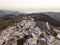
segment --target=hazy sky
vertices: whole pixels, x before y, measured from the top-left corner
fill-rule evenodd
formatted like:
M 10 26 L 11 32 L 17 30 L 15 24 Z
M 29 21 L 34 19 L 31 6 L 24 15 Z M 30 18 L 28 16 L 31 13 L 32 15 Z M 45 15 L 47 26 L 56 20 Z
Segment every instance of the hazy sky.
M 8 9 L 19 10 L 25 12 L 23 11 L 28 12 L 33 12 L 44 11 L 48 11 L 52 10 L 53 11 L 60 11 L 60 0 L 0 0 L 0 9 Z

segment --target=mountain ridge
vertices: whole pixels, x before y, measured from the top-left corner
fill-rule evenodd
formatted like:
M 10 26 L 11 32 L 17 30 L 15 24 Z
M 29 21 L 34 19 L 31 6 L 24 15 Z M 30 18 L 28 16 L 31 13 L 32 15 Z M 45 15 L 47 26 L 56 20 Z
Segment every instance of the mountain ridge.
M 60 21 L 60 12 L 41 12 L 43 13 L 50 16 L 55 19 L 59 21 Z

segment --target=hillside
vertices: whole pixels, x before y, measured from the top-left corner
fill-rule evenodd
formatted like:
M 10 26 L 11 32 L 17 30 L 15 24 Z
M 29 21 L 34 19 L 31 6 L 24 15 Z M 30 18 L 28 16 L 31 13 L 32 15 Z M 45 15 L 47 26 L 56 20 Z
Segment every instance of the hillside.
M 43 13 L 49 16 L 50 16 L 55 19 L 60 21 L 60 12 L 41 12 Z
M 35 13 L 31 14 L 27 14 L 33 17 L 33 19 L 34 17 L 36 21 L 40 22 L 41 21 L 46 21 L 44 22 L 48 21 L 51 25 L 56 26 L 60 26 L 60 21 L 57 20 L 45 14 L 41 13 Z
M 22 19 L 22 17 L 26 16 L 30 16 L 34 18 L 37 23 L 37 24 L 35 25 L 40 26 L 40 22 L 42 21 L 46 22 L 47 21 L 52 25 L 56 27 L 56 26 L 59 27 L 60 27 L 60 21 L 56 20 L 56 19 L 51 17 L 46 14 L 41 13 L 37 13 L 27 14 L 22 13 L 24 14 L 15 15 L 13 14 L 8 14 L 0 18 L 0 24 L 2 25 L 1 27 L 0 25 L 0 30 L 4 29 L 9 26 L 10 26 L 16 23 L 21 21 Z M 5 25 L 6 27 L 4 27 Z M 2 24 L 3 23 L 5 24 Z M 2 29 L 1 28 L 2 27 Z

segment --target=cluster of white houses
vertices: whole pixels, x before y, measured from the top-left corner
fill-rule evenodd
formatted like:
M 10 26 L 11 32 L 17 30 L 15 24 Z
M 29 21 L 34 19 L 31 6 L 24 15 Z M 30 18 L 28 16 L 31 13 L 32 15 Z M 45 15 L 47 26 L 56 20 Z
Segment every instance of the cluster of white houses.
M 25 35 L 31 35 L 28 39 L 27 38 L 23 45 L 42 45 L 40 42 L 40 41 L 44 41 L 46 43 L 46 45 L 60 45 L 60 32 L 59 33 L 57 33 L 56 37 L 54 37 L 53 35 L 50 35 L 46 33 L 46 31 L 43 31 L 40 29 L 40 27 L 37 27 L 35 26 L 36 25 L 36 22 L 34 21 L 34 18 L 29 17 L 28 19 L 27 17 L 23 17 L 23 20 L 22 21 L 15 24 L 13 26 L 9 27 L 2 32 L 1 32 L 1 35 L 0 35 L 0 45 L 2 45 L 3 44 L 3 45 L 17 45 L 17 39 L 23 38 Z M 51 30 L 51 28 L 49 26 L 48 22 L 46 22 L 46 28 L 47 28 L 47 30 Z M 43 35 L 42 37 L 41 35 Z M 5 42 L 5 43 L 4 42 Z M 3 43 L 4 43 L 4 44 Z

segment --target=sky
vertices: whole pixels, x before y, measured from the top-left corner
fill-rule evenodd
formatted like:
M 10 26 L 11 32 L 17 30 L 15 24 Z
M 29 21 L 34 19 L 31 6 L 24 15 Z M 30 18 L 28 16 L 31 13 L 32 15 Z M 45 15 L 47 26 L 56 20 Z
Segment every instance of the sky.
M 15 10 L 18 10 L 24 12 L 34 12 L 47 11 L 60 11 L 60 0 L 0 0 L 0 9 Z

